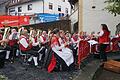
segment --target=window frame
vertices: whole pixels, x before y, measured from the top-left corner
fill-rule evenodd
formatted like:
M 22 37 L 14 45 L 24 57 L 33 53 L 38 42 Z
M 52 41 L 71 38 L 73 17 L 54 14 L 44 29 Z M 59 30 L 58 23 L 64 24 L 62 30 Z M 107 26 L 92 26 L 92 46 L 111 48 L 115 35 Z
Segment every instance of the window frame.
M 62 1 L 65 2 L 65 0 Z
M 58 5 L 58 11 L 61 12 L 61 7 L 62 6 Z
M 68 14 L 69 10 L 68 8 L 65 8 L 65 13 Z
M 30 11 L 32 10 L 32 4 L 28 4 L 27 6 L 27 10 Z
M 18 12 L 22 12 L 22 6 L 19 6 L 18 8 Z M 20 8 L 21 8 L 21 9 L 20 10 Z
M 53 3 L 50 3 L 49 1 L 49 9 L 52 10 L 53 10 Z

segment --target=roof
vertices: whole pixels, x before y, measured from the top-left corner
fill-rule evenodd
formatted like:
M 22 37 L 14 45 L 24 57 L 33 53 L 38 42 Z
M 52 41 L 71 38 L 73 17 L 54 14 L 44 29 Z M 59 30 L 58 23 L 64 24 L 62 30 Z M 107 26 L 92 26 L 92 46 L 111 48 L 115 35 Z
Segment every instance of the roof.
M 0 4 L 2 4 L 10 0 L 0 0 Z
M 12 2 L 7 6 L 11 7 L 9 6 L 14 6 L 26 3 L 36 1 L 41 1 L 39 0 L 21 0 L 18 2 L 12 3 Z

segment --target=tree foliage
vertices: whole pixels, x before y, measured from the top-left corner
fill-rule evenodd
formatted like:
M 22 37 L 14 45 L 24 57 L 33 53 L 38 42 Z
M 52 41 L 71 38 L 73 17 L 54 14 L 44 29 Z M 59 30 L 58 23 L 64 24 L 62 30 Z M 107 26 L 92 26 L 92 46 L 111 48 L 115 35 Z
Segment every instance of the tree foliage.
M 111 13 L 112 14 L 114 14 L 114 16 L 119 15 L 120 15 L 120 0 L 107 0 L 104 2 L 108 4 L 107 5 L 104 9 Z
M 0 75 L 0 80 L 8 80 L 8 78 L 3 75 Z

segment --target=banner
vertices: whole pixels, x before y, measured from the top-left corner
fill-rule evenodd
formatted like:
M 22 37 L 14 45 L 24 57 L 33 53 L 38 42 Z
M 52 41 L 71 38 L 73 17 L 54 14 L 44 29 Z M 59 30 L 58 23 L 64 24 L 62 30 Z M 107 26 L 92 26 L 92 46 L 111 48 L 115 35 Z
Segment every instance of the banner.
M 115 51 L 119 51 L 119 45 L 118 47 L 119 41 L 118 43 L 119 39 L 120 38 L 114 38 L 111 40 L 112 44 L 111 47 L 112 45 L 112 51 L 114 52 Z
M 41 22 L 50 22 L 59 20 L 59 14 L 52 14 L 44 13 L 40 13 L 39 15 L 38 13 L 38 17 L 40 21 Z
M 29 18 L 30 20 L 29 16 L 0 16 L 0 28 L 3 28 L 3 26 L 9 26 L 14 27 L 24 25 L 29 25 Z
M 82 61 L 89 55 L 90 51 L 90 44 L 86 41 L 81 41 L 79 42 L 78 53 L 78 65 L 80 65 L 81 61 Z
M 90 42 L 88 42 L 84 40 L 79 42 L 78 51 L 78 61 L 77 62 L 79 66 L 83 60 L 89 56 L 90 52 L 91 51 L 92 53 L 97 52 L 99 53 L 99 44 L 92 45 L 91 48 L 89 43 Z M 120 41 L 119 43 L 120 39 L 120 38 L 114 38 L 111 40 L 112 44 L 109 44 L 106 49 L 106 52 L 112 52 L 119 51 L 120 47 Z M 90 50 L 90 49 L 91 49 L 92 50 Z

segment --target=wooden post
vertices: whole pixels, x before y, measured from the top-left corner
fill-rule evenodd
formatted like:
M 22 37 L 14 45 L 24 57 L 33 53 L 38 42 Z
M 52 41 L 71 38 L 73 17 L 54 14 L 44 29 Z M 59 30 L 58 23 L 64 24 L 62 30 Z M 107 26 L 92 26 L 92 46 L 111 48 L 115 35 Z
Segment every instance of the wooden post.
M 83 0 L 79 0 L 79 4 L 78 17 L 78 31 L 79 29 L 78 33 L 79 32 L 83 31 Z

